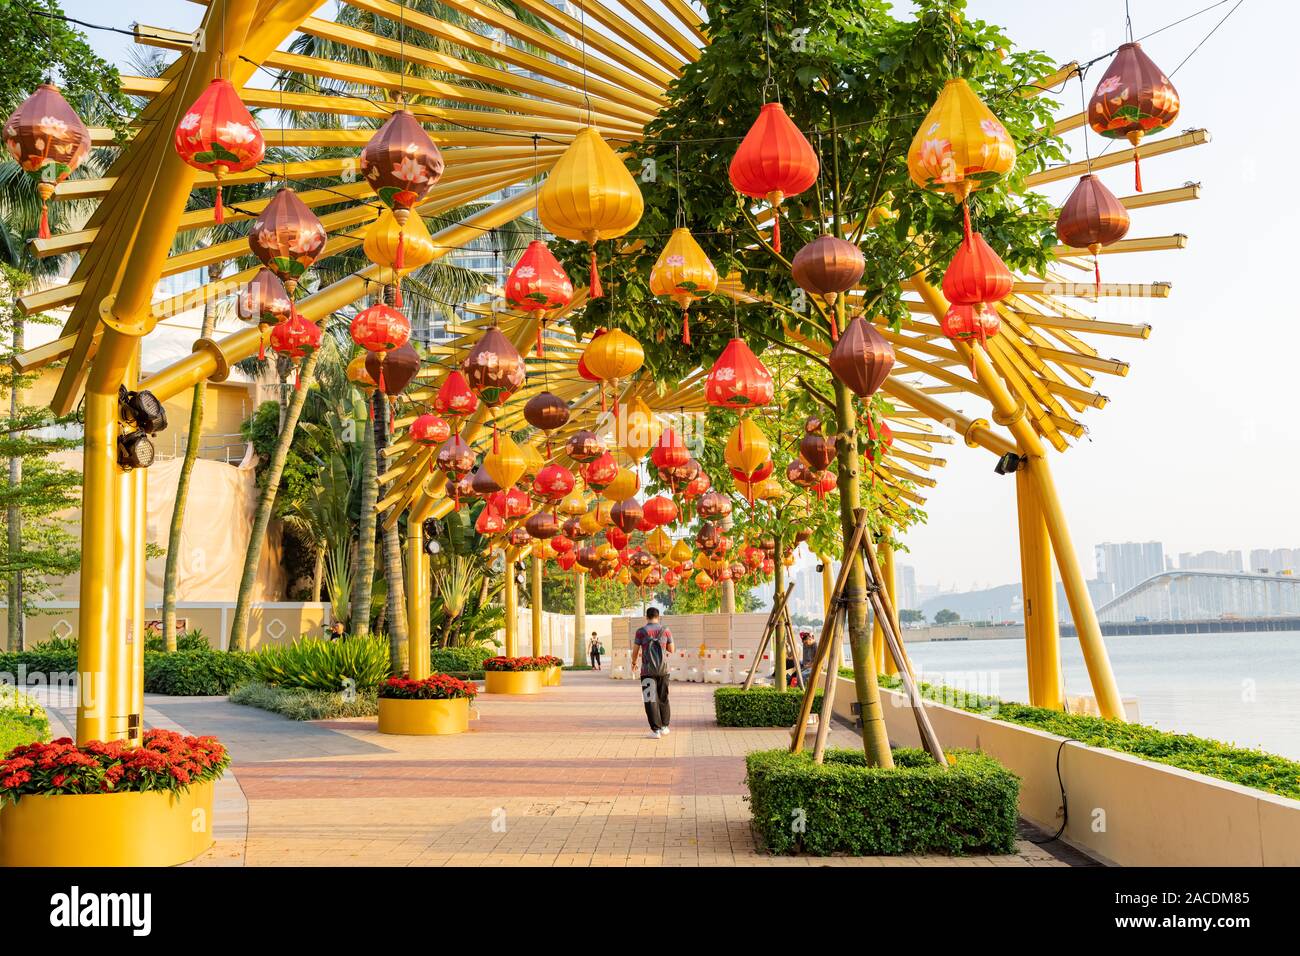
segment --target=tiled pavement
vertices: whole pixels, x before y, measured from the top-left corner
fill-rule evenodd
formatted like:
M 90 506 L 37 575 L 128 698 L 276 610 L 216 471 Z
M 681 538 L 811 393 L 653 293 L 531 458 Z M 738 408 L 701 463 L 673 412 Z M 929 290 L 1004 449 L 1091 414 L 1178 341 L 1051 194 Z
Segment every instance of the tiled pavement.
M 789 858 L 768 856 L 755 848 L 745 796 L 743 755 L 749 750 L 782 745 L 787 736 L 781 729 L 723 729 L 714 723 L 709 685 L 673 684 L 673 734 L 661 740 L 648 740 L 637 685 L 592 672 L 565 672 L 563 686 L 521 699 L 481 694 L 470 732 L 452 737 L 398 737 L 379 735 L 373 718 L 303 724 L 216 698 L 147 698 L 146 721 L 219 736 L 233 750 L 234 768 L 219 785 L 215 847 L 197 861 L 198 865 L 775 865 L 780 866 L 865 865 L 1060 866 L 1068 863 L 1025 840 L 1007 857 Z M 832 746 L 856 746 L 856 736 L 838 725 L 831 732 Z

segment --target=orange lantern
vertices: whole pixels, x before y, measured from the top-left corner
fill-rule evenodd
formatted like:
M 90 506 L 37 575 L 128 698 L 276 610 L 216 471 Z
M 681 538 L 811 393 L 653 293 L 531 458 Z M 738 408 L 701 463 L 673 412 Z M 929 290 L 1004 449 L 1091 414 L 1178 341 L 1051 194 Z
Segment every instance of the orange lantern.
M 800 193 L 812 186 L 819 173 L 818 157 L 812 146 L 785 112 L 781 102 L 764 103 L 757 119 L 742 141 L 730 164 L 729 176 L 734 189 L 751 198 L 766 199 L 773 207 L 773 248 L 778 254 L 781 250 L 780 227 L 780 207 L 783 199 Z
M 535 314 L 538 321 L 536 337 L 536 354 L 540 357 L 544 355 L 543 336 L 545 326 L 544 313 L 567 306 L 573 295 L 573 286 L 569 278 L 546 244 L 540 240 L 532 240 L 510 272 L 504 286 L 505 299 L 509 305 L 522 311 Z
M 295 313 L 286 321 L 275 326 L 270 333 L 270 345 L 277 354 L 286 356 L 296 362 L 311 354 L 320 344 L 322 337 L 322 331 L 320 327 Z M 300 369 L 295 375 L 295 391 L 301 387 Z
M 383 360 L 387 353 L 405 345 L 410 338 L 411 328 L 409 321 L 403 313 L 383 303 L 378 303 L 357 314 L 350 324 L 350 336 L 356 344 L 378 356 L 381 364 L 376 378 L 379 389 L 385 391 Z
M 227 172 L 245 172 L 256 166 L 264 157 L 265 145 L 261 131 L 229 80 L 218 77 L 214 79 L 181 119 L 174 133 L 174 147 L 182 160 L 193 168 L 212 173 L 216 181 L 214 223 L 224 223 L 222 181 Z

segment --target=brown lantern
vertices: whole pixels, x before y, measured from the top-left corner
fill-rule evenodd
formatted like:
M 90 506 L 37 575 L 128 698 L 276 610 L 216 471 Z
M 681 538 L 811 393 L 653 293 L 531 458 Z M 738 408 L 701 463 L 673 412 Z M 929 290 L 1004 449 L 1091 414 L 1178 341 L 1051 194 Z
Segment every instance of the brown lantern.
M 493 326 L 487 329 L 470 351 L 463 363 L 463 370 L 470 387 L 482 402 L 490 407 L 500 407 L 524 384 L 526 375 L 524 358 L 497 327 Z
M 861 315 L 851 320 L 828 357 L 828 362 L 834 375 L 860 397 L 868 398 L 876 392 L 885 381 L 894 364 L 895 357 L 893 348 L 876 329 L 866 322 Z
M 805 433 L 800 444 L 800 456 L 813 471 L 820 471 L 829 467 L 835 456 L 835 443 L 822 434 L 822 421 L 813 415 L 805 421 Z
M 49 238 L 48 203 L 58 185 L 68 178 L 90 152 L 91 136 L 84 123 L 52 84 L 43 82 L 7 119 L 3 128 L 3 138 L 6 149 L 21 169 L 33 178 L 42 204 L 38 236 L 43 239 Z
M 794 258 L 791 265 L 793 279 L 804 291 L 821 296 L 830 308 L 832 342 L 839 339 L 833 307 L 838 295 L 855 287 L 861 279 L 865 268 L 865 259 L 859 247 L 853 243 L 830 235 L 822 235 L 801 248 Z
M 525 418 L 533 427 L 546 432 L 554 431 L 562 427 L 569 421 L 571 413 L 567 402 L 547 390 L 532 397 L 525 405 L 523 412 Z
M 1096 289 L 1096 295 L 1100 297 L 1101 278 L 1099 264 L 1099 252 L 1102 247 L 1122 239 L 1128 232 L 1130 225 L 1130 215 L 1118 198 L 1094 175 L 1090 173 L 1081 177 L 1060 211 L 1056 227 L 1057 235 L 1066 246 L 1088 249 L 1093 254 Z
M 641 521 L 643 516 L 642 504 L 634 497 L 629 497 L 614 504 L 611 509 L 610 516 L 612 523 L 622 531 L 628 534 L 632 533 Z
M 480 466 L 475 468 L 471 476 L 471 489 L 473 494 L 478 497 L 485 498 L 502 490 L 500 486 L 492 477 L 486 468 Z
M 732 510 L 731 500 L 725 495 L 717 491 L 709 491 L 701 495 L 696 505 L 697 512 L 701 517 L 710 518 L 723 518 L 729 516 Z
M 444 164 L 440 151 L 410 110 L 398 109 L 375 133 L 362 151 L 360 161 L 363 177 L 385 205 L 391 208 L 399 225 L 405 225 L 413 206 L 421 200 L 442 176 Z M 400 262 L 395 268 L 403 268 Z
M 291 296 L 295 292 L 299 279 L 324 251 L 328 237 L 326 230 L 318 217 L 305 205 L 292 188 L 282 186 L 254 221 L 248 235 L 248 240 L 251 250 L 263 264 L 278 276 Z
M 546 511 L 539 511 L 528 518 L 525 524 L 525 530 L 533 539 L 549 539 L 558 534 L 560 529 L 559 523 L 554 515 Z
M 697 547 L 706 552 L 712 552 L 721 546 L 722 540 L 722 535 L 716 526 L 710 523 L 703 523 L 697 532 L 696 537 Z
M 382 391 L 391 398 L 400 395 L 415 377 L 421 366 L 419 354 L 408 341 L 400 347 L 386 353 L 370 352 L 365 353 L 365 367 L 372 379 L 382 383 Z
M 1137 42 L 1129 42 L 1119 47 L 1113 60 L 1099 82 L 1088 105 L 1088 123 L 1095 132 L 1107 138 L 1125 138 L 1133 145 L 1135 191 L 1142 192 L 1139 155 L 1139 146 L 1143 136 L 1160 132 L 1172 125 L 1180 112 L 1180 98 L 1172 83 L 1159 67 L 1144 53 Z
M 570 458 L 580 463 L 591 463 L 605 453 L 605 444 L 596 434 L 589 430 L 584 429 L 573 433 L 566 442 L 565 449 Z

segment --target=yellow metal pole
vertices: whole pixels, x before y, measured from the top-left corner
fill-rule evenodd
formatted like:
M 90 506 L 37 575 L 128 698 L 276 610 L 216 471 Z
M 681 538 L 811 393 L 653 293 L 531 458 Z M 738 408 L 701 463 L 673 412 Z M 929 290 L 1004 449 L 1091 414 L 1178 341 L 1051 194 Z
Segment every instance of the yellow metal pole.
M 412 515 L 407 528 L 407 550 L 405 595 L 407 607 L 408 662 L 410 678 L 417 680 L 428 677 L 431 673 L 429 634 L 429 559 L 426 553 L 422 521 L 416 521 Z
M 505 555 L 505 571 L 503 591 L 503 600 L 505 612 L 505 656 L 510 657 L 518 656 L 517 639 L 517 623 L 518 603 L 517 588 L 515 577 L 514 561 L 516 556 L 508 551 Z
M 144 651 L 145 633 L 144 620 L 146 573 L 147 512 L 147 469 L 137 469 L 130 474 L 133 529 L 130 555 L 131 572 L 130 609 L 127 626 L 131 642 L 128 656 L 129 690 L 129 714 L 138 715 L 131 737 L 134 744 L 142 741 L 144 700 Z
M 108 579 L 117 554 L 116 525 L 117 518 L 118 474 L 116 463 L 117 395 L 87 392 L 84 405 L 83 514 L 78 639 L 78 669 L 77 740 L 81 745 L 93 740 L 108 740 L 125 738 L 125 726 L 117 729 L 109 715 L 117 712 L 108 700 L 114 644 L 123 638 L 113 599 L 117 583 Z
M 542 584 L 542 569 L 543 563 L 539 557 L 533 556 L 531 560 L 531 595 L 530 600 L 531 636 L 532 656 L 543 656 L 542 639 L 542 617 L 543 613 Z
M 1055 580 L 1052 565 L 1052 547 L 1037 493 L 1032 493 L 1028 498 L 1031 511 L 1030 574 L 1030 593 L 1032 597 L 1032 607 L 1026 610 L 1027 617 L 1031 611 L 1035 621 L 1034 637 L 1035 647 L 1031 660 L 1036 669 L 1039 694 L 1038 706 L 1058 710 L 1064 710 L 1064 684 L 1060 659 L 1060 642 L 1057 612 Z
M 1020 468 L 1015 473 L 1020 554 L 1022 571 L 1022 594 L 1029 703 L 1040 706 L 1042 693 L 1037 653 L 1040 642 L 1038 635 L 1040 616 L 1037 600 L 1037 585 L 1034 548 L 1042 516 L 1034 507 L 1032 502 L 1033 486 L 1027 468 Z M 1044 524 L 1040 530 L 1046 536 Z
M 884 579 L 881 583 L 889 597 L 892 606 L 897 609 L 897 596 L 894 551 L 887 538 L 881 541 L 877 549 L 877 553 L 880 560 L 881 570 Z M 883 674 L 894 675 L 898 673 L 899 667 L 892 654 L 885 645 L 884 634 L 879 621 L 873 618 L 873 648 L 876 660 L 880 662 Z M 894 622 L 897 630 L 898 622 Z

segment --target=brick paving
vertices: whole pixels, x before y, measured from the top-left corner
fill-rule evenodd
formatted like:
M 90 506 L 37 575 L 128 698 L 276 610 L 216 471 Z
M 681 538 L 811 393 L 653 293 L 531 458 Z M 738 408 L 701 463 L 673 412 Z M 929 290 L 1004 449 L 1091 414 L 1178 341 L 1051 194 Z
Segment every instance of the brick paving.
M 217 788 L 216 844 L 197 865 L 664 866 L 728 865 L 821 866 L 863 865 L 1060 866 L 1083 861 L 1021 841 L 1015 854 L 1003 857 L 789 858 L 769 856 L 755 846 L 743 779 L 745 752 L 783 745 L 784 730 L 719 728 L 713 720 L 712 685 L 672 684 L 673 734 L 661 740 L 647 739 L 638 685 L 591 672 L 565 672 L 563 686 L 532 697 L 481 696 L 468 733 L 449 737 L 395 737 L 378 734 L 374 718 L 302 723 L 214 698 L 148 697 L 148 722 L 218 735 L 231 748 L 235 766 Z M 839 724 L 831 730 L 831 746 L 857 747 L 854 732 Z

